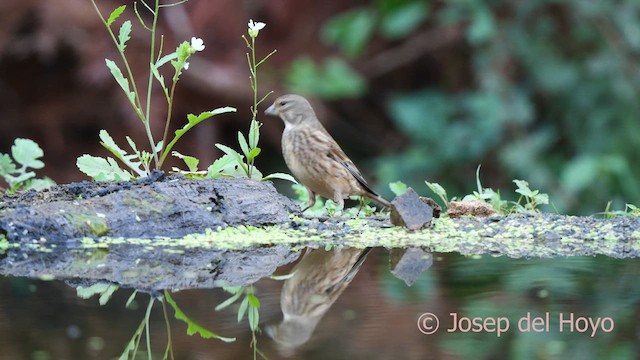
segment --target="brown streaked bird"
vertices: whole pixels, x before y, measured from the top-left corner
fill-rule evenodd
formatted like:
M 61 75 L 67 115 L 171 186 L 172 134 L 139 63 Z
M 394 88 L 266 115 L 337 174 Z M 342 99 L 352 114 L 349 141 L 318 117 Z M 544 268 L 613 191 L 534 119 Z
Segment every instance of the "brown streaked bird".
M 310 104 L 304 97 L 292 94 L 280 96 L 264 113 L 268 115 L 280 116 L 285 125 L 281 141 L 283 155 L 286 163 L 293 175 L 308 189 L 308 200 L 307 207 L 302 210 L 303 212 L 313 206 L 316 201 L 316 193 L 337 203 L 341 210 L 344 206 L 344 200 L 352 195 L 368 197 L 385 207 L 390 208 L 391 204 L 375 192 L 367 183 L 360 172 L 320 122 Z

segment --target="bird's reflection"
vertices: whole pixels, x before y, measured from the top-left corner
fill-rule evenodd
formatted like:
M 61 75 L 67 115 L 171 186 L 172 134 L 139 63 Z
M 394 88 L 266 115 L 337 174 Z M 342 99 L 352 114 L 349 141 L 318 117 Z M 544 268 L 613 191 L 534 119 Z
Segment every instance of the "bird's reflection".
M 294 268 L 292 277 L 285 281 L 281 293 L 281 307 L 284 319 L 278 324 L 267 328 L 267 332 L 277 344 L 280 353 L 284 356 L 291 356 L 298 347 L 308 341 L 319 321 L 345 289 L 359 270 L 371 249 L 335 248 L 330 250 L 320 249 L 307 250 L 301 261 Z

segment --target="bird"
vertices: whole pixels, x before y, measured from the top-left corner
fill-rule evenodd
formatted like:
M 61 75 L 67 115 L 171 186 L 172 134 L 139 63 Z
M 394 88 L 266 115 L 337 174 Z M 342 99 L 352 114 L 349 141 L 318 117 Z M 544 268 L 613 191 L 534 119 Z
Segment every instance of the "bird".
M 318 119 L 308 100 L 299 95 L 288 94 L 279 97 L 265 110 L 265 114 L 280 117 L 285 125 L 281 141 L 283 157 L 290 171 L 306 188 L 308 193 L 308 200 L 307 205 L 302 212 L 314 206 L 316 199 L 316 194 L 332 200 L 337 204 L 339 209 L 344 208 L 344 200 L 350 196 L 363 196 L 371 199 L 386 208 L 391 208 L 391 204 L 372 189 L 354 164 L 321 123 Z
M 284 282 L 281 293 L 281 309 L 284 317 L 280 323 L 265 327 L 267 333 L 276 343 L 279 351 L 283 357 L 291 357 L 296 350 L 310 339 L 317 325 L 336 300 L 349 285 L 362 266 L 372 248 L 359 249 L 353 248 L 339 248 L 333 247 L 330 251 L 324 248 L 308 249 L 300 261 L 292 270 L 292 275 Z

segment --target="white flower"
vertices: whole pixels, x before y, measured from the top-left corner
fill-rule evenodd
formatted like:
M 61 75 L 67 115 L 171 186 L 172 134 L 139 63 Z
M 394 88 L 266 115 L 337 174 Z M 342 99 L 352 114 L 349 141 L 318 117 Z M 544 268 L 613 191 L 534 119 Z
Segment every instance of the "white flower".
M 189 66 L 189 62 L 185 62 L 184 67 L 183 65 L 184 70 L 188 70 Z
M 266 24 L 262 22 L 255 22 L 251 19 L 250 18 L 248 25 L 248 32 L 250 36 L 250 37 L 254 38 L 258 36 L 259 31 L 264 28 Z
M 203 51 L 205 47 L 203 40 L 200 38 L 192 37 L 191 40 L 191 46 L 194 50 L 199 51 Z

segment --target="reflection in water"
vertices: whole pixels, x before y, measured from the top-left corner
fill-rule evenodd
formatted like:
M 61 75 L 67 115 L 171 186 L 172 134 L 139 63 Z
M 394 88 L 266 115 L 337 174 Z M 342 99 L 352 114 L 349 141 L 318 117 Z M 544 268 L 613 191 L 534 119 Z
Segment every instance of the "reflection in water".
M 422 360 L 429 359 L 588 359 L 637 359 L 640 352 L 640 261 L 636 259 L 613 259 L 602 256 L 541 259 L 532 259 L 435 253 L 432 257 L 433 265 L 419 276 L 413 286 L 408 287 L 389 272 L 389 261 L 386 251 L 375 251 L 370 254 L 353 283 L 327 311 L 332 300 L 311 307 L 306 319 L 301 316 L 305 294 L 315 294 L 320 303 L 328 298 L 326 291 L 316 289 L 322 275 L 328 273 L 328 262 L 305 259 L 285 289 L 287 321 L 271 329 L 277 343 L 268 339 L 264 333 L 259 338 L 259 347 L 270 360 L 282 359 L 277 350 L 296 354 L 291 359 L 317 360 L 322 359 Z M 123 289 L 116 292 L 107 305 L 101 307 L 96 299 L 84 300 L 76 297 L 76 291 L 62 282 L 0 277 L 0 360 L 71 359 L 111 360 L 118 358 L 146 312 L 142 296 L 132 303 L 138 305 L 136 310 L 124 308 L 131 292 Z M 212 313 L 212 304 L 218 304 L 228 299 L 228 294 L 220 290 L 195 290 L 174 293 L 174 298 L 190 317 L 218 334 L 237 338 L 237 342 L 229 343 L 187 335 L 184 324 L 172 319 L 172 346 L 176 359 L 250 359 L 252 336 L 245 321 L 238 325 L 236 310 Z M 281 319 L 280 299 L 283 283 L 265 279 L 255 284 L 261 305 L 260 318 L 267 322 Z M 346 277 L 363 250 L 341 250 L 329 252 L 317 250 L 306 255 L 332 258 L 336 252 L 343 253 L 344 267 L 337 267 L 343 273 L 335 275 L 334 297 L 356 272 Z M 166 328 L 162 312 L 157 309 L 151 313 L 150 325 L 153 359 L 163 359 Z M 507 317 L 511 327 L 499 336 L 492 325 L 479 332 L 468 319 L 499 319 Z M 440 330 L 432 335 L 424 335 L 416 323 L 425 312 L 440 317 Z M 560 316 L 575 320 L 560 327 Z M 424 256 L 415 256 L 426 266 L 430 259 Z M 536 325 L 535 319 L 544 319 L 544 326 Z M 400 264 L 414 251 L 406 251 Z M 629 246 L 638 245 L 635 239 Z
M 317 324 L 327 311 L 346 288 L 357 273 L 371 249 L 335 248 L 330 250 L 320 249 L 307 250 L 303 258 L 292 270 L 293 276 L 284 282 L 281 294 L 281 308 L 283 315 L 283 320 L 277 325 L 268 327 L 267 332 L 277 344 L 282 356 L 291 356 L 297 348 L 309 340 Z

